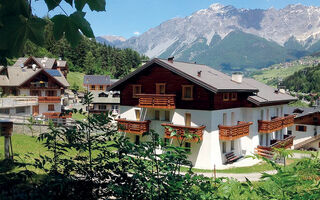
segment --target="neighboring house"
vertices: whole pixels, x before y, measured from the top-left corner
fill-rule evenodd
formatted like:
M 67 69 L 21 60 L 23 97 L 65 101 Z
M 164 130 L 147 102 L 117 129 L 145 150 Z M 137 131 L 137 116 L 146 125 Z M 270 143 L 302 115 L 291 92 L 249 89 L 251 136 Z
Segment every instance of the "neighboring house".
M 118 121 L 120 131 L 125 133 L 130 140 L 138 143 L 143 140 L 148 140 L 148 137 L 141 138 L 143 132 L 153 129 L 168 143 L 177 144 L 176 139 L 169 134 L 172 127 L 182 137 L 185 131 L 198 135 L 194 139 L 185 141 L 184 146 L 190 149 L 189 159 L 196 168 L 213 169 L 215 165 L 219 166 L 227 162 L 231 162 L 242 156 L 249 155 L 262 148 L 283 144 L 287 147 L 291 147 L 293 138 L 286 135 L 288 127 L 293 125 L 294 116 L 286 115 L 287 104 L 296 99 L 281 90 L 277 90 L 264 84 L 251 79 L 243 78 L 241 74 L 233 74 L 231 77 L 207 66 L 193 63 L 177 62 L 172 59 L 165 60 L 155 58 L 107 89 L 111 91 L 120 91 L 120 117 Z
M 295 150 L 296 149 L 304 149 L 319 150 L 320 148 L 320 109 L 318 108 L 292 108 L 292 114 L 296 115 L 295 119 L 294 120 L 294 126 L 288 128 L 288 134 L 289 134 L 296 137 L 295 138 L 293 142 Z
M 0 86 L 2 89 L 3 95 L 10 97 L 6 98 L 1 98 L 0 112 L 12 115 L 20 114 L 23 115 L 29 115 L 31 114 L 35 116 L 41 115 L 47 118 L 59 118 L 61 111 L 61 97 L 63 94 L 65 89 L 69 87 L 69 84 L 63 74 L 59 69 L 55 69 L 44 67 L 40 60 L 40 64 L 38 58 L 29 57 L 28 59 L 24 59 L 20 58 L 13 66 L 0 68 Z M 11 104 L 2 103 L 10 100 Z M 52 59 L 44 59 L 48 61 Z M 25 60 L 25 62 L 21 62 L 21 60 Z
M 117 79 L 110 79 L 110 76 L 98 75 L 85 75 L 83 84 L 85 88 L 87 88 L 88 91 L 106 91 L 107 87 L 111 86 L 113 83 L 117 81 Z
M 112 115 L 115 117 L 119 115 L 120 94 L 120 92 L 116 92 L 109 91 L 111 92 L 97 91 L 91 91 L 92 95 L 93 93 L 93 98 L 92 103 L 89 108 L 89 113 L 93 113 L 98 114 L 102 112 L 108 112 L 112 111 Z
M 45 69 L 53 69 L 60 70 L 66 79 L 69 71 L 69 69 L 66 61 L 60 59 L 60 57 L 57 61 L 55 58 L 51 58 L 43 57 L 45 58 L 26 57 L 21 57 L 23 58 L 19 58 L 13 66 L 14 67 L 18 67 L 27 66 L 27 64 L 30 68 L 32 65 L 32 64 L 36 64 L 36 65 L 41 67 Z

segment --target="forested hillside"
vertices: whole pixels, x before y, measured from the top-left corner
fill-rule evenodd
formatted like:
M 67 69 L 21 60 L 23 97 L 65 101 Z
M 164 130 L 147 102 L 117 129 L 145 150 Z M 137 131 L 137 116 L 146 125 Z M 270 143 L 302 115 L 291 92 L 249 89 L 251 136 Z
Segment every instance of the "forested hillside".
M 106 45 L 98 43 L 94 40 L 89 39 L 84 37 L 80 43 L 76 48 L 72 48 L 65 38 L 58 41 L 54 41 L 52 30 L 52 25 L 49 24 L 46 28 L 45 32 L 46 34 L 46 39 L 44 47 L 39 47 L 29 41 L 25 44 L 24 52 L 25 56 L 44 57 L 44 56 L 57 58 L 60 57 L 64 60 L 67 60 L 69 65 L 70 71 L 82 72 L 88 74 L 107 74 L 114 78 L 120 78 L 128 74 L 132 68 L 136 68 L 141 64 L 141 60 L 148 58 L 142 56 L 137 52 L 131 49 L 121 49 Z
M 296 72 L 292 75 L 287 77 L 284 79 L 282 84 L 287 88 L 292 91 L 294 91 L 306 93 L 319 93 L 320 91 L 320 65 L 317 65 L 317 66 L 305 68 Z

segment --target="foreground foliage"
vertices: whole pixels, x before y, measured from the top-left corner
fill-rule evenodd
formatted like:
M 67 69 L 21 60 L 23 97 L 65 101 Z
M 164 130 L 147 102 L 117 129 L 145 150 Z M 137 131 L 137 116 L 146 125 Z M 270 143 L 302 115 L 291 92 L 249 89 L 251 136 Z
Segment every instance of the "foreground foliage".
M 271 160 L 263 159 L 278 172 L 273 175 L 264 173 L 260 182 L 254 184 L 248 180 L 242 183 L 234 179 L 220 178 L 214 179 L 194 174 L 191 170 L 193 165 L 187 160 L 188 154 L 183 145 L 175 146 L 164 143 L 163 139 L 156 133 L 151 131 L 143 136 L 147 139 L 137 145 L 131 142 L 123 134 L 118 132 L 108 114 L 88 115 L 86 121 L 77 121 L 76 125 L 71 127 L 57 127 L 51 124 L 50 131 L 39 136 L 38 140 L 42 141 L 45 147 L 50 153 L 34 156 L 33 161 L 29 163 L 5 160 L 0 163 L 0 199 L 108 199 L 112 198 L 119 199 L 320 199 L 320 160 L 316 157 L 305 159 L 284 168 Z M 85 103 L 91 102 L 91 96 L 86 94 Z M 187 172 L 180 172 L 182 166 L 188 167 Z M 35 168 L 42 172 L 37 174 L 30 168 Z M 281 156 L 285 156 L 285 152 L 279 151 Z M 72 112 L 83 114 L 81 110 Z M 19 171 L 11 170 L 18 167 Z M 177 133 L 172 132 L 172 137 Z M 178 141 L 182 144 L 183 140 Z

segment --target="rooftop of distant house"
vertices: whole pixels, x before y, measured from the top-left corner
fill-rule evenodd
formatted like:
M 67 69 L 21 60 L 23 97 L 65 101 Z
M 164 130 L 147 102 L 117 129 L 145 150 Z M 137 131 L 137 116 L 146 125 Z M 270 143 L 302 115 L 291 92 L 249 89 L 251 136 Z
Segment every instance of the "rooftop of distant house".
M 117 79 L 111 79 L 110 76 L 106 75 L 85 75 L 84 78 L 84 85 L 111 85 L 116 82 L 119 80 Z

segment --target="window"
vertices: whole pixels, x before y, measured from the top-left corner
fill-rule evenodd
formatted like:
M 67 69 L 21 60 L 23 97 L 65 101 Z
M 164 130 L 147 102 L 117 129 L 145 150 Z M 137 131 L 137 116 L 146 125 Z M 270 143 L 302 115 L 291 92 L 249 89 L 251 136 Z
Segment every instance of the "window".
M 54 110 L 54 105 L 53 104 L 49 104 L 48 107 L 48 111 L 54 111 L 55 109 Z
M 98 105 L 99 110 L 107 110 L 107 105 Z
M 165 94 L 165 83 L 156 83 L 156 94 Z
M 114 98 L 119 98 L 120 96 L 120 94 L 119 93 L 115 93 L 111 96 Z
M 160 111 L 159 110 L 155 110 L 155 120 L 160 120 Z
M 7 109 L 0 109 L 0 114 L 9 114 L 10 113 L 10 109 L 6 108 Z
M 135 144 L 138 145 L 140 144 L 140 136 L 138 135 L 136 135 L 135 140 Z
M 223 93 L 223 101 L 229 101 L 229 93 Z
M 165 121 L 170 121 L 170 111 L 165 111 Z
M 49 90 L 47 91 L 46 92 L 46 96 L 57 96 L 56 93 L 57 92 L 53 90 Z
M 104 88 L 103 85 L 100 85 L 99 88 L 101 90 L 105 89 Z
M 287 134 L 290 135 L 292 135 L 292 130 L 287 130 Z
M 95 90 L 95 85 L 91 85 L 90 89 L 91 87 L 91 90 Z
M 17 115 L 19 113 L 25 113 L 25 107 L 17 107 L 16 110 Z
M 140 121 L 140 110 L 135 110 L 136 120 L 139 121 Z
M 259 134 L 259 145 L 262 146 L 263 146 L 263 134 Z
M 193 85 L 183 85 L 182 88 L 182 100 L 193 100 Z
M 31 96 L 41 96 L 41 91 L 39 90 L 31 90 L 30 93 Z
M 222 153 L 226 153 L 226 142 L 222 142 Z
M 191 114 L 189 113 L 185 113 L 185 126 L 191 126 Z
M 185 142 L 185 148 L 186 152 L 191 152 L 191 143 L 187 142 Z
M 231 99 L 232 101 L 236 101 L 237 99 L 237 93 L 231 93 Z
M 307 131 L 307 127 L 305 126 L 300 125 L 296 125 L 296 131 L 305 132 Z
M 266 143 L 265 141 L 266 146 L 269 146 L 269 134 L 265 134 L 266 136 Z
M 107 94 L 103 92 L 98 95 L 100 97 L 108 97 L 108 94 Z
M 135 95 L 140 94 L 141 94 L 141 85 L 133 85 L 133 98 L 139 98 Z
M 235 144 L 233 139 L 231 142 L 231 151 L 234 151 L 235 149 Z

